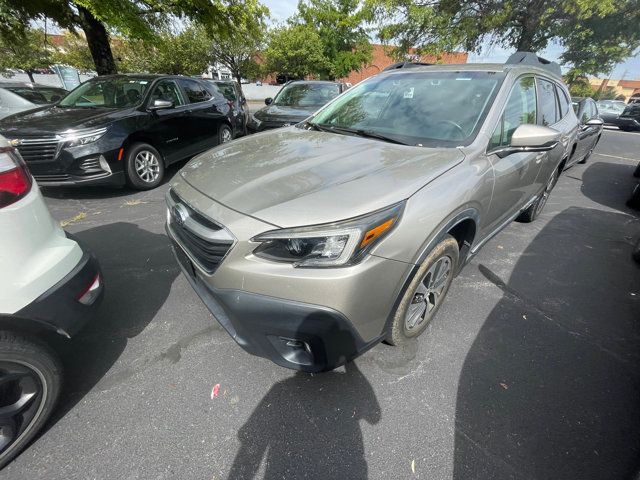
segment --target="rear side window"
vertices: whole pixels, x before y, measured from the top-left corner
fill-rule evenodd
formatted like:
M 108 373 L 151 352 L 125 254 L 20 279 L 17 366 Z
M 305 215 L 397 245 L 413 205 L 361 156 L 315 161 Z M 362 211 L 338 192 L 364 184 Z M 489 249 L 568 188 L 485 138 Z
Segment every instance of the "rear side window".
M 218 88 L 226 99 L 230 101 L 235 102 L 237 99 L 236 91 L 233 84 L 227 83 L 218 83 Z
M 194 80 L 186 79 L 180 79 L 181 86 L 182 86 L 186 94 L 189 103 L 198 103 L 206 101 L 212 99 L 212 94 L 204 88 L 204 86 L 199 82 Z
M 536 124 L 536 92 L 535 83 L 533 77 L 520 78 L 514 86 L 507 101 L 503 114 L 492 136 L 489 146 L 490 150 L 501 147 L 510 145 L 513 134 L 517 127 L 523 124 Z
M 559 120 L 558 104 L 555 91 L 555 87 L 553 83 L 542 79 L 537 79 L 538 87 L 538 92 L 539 106 L 541 115 L 540 120 L 541 124 L 546 126 L 554 124 Z
M 563 88 L 556 85 L 558 100 L 559 99 L 560 108 L 561 114 L 561 118 L 564 118 L 568 114 L 571 107 L 570 100 Z

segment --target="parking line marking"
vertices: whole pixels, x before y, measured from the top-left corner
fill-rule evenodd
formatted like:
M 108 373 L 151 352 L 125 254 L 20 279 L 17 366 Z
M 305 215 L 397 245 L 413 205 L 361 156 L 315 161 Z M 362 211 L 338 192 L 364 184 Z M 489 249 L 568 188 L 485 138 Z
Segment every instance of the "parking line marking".
M 632 158 L 605 154 L 595 152 L 592 154 L 606 157 L 620 159 L 635 162 L 640 162 L 640 159 L 636 159 Z

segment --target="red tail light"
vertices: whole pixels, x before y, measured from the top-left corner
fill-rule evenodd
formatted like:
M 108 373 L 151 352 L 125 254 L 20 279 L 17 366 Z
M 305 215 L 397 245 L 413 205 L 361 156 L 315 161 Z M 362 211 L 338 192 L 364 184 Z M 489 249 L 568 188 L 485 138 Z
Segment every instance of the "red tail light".
M 0 147 L 0 208 L 5 207 L 17 201 L 23 197 L 30 191 L 32 184 L 32 178 L 20 156 L 13 147 Z

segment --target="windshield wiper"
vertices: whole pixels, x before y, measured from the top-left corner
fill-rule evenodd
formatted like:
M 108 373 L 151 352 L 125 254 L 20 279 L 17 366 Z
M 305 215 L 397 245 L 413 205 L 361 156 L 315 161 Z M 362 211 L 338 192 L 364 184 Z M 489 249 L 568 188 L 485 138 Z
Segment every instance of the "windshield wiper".
M 316 129 L 322 131 L 338 133 L 345 133 L 363 137 L 376 139 L 391 143 L 403 145 L 411 145 L 409 144 L 389 136 L 368 130 L 360 129 L 356 129 L 345 127 L 332 126 L 317 124 L 318 123 L 306 122 Z

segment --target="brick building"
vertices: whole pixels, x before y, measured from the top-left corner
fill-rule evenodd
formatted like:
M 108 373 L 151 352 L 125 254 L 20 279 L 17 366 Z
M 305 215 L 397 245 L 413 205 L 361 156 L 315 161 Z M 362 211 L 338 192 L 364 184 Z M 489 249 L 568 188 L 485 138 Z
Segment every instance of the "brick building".
M 611 86 L 618 95 L 623 95 L 627 101 L 632 96 L 636 96 L 640 95 L 640 80 L 626 80 L 604 79 L 600 79 L 596 77 L 589 77 L 589 82 L 592 87 L 597 90 L 603 90 Z
M 397 62 L 393 59 L 385 52 L 384 46 L 379 44 L 373 44 L 373 55 L 371 63 L 359 71 L 352 71 L 348 77 L 341 79 L 343 81 L 355 84 L 369 77 L 378 73 L 388 66 Z M 452 53 L 445 53 L 438 55 L 424 55 L 419 57 L 415 54 L 415 60 L 426 63 L 433 63 L 456 64 L 467 63 L 468 53 L 464 52 L 454 52 Z M 413 55 L 414 51 L 409 53 Z

